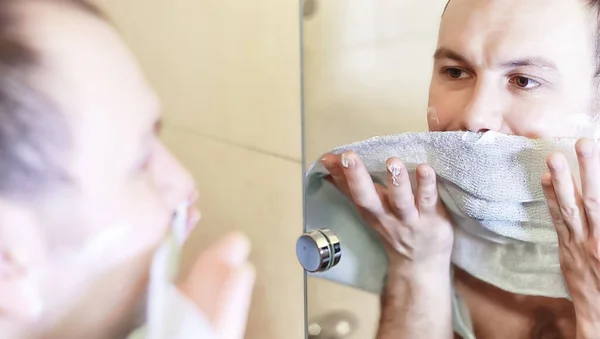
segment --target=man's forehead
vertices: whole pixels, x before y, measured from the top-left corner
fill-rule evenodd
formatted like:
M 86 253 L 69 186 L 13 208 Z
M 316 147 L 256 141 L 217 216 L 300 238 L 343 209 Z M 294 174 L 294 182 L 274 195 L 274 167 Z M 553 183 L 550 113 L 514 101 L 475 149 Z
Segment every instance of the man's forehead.
M 70 124 L 73 143 L 81 150 L 74 155 L 76 165 L 76 173 L 83 173 L 91 169 L 81 167 L 96 165 L 108 162 L 106 157 L 110 157 L 110 163 L 113 168 L 121 168 L 134 161 L 141 148 L 140 143 L 146 140 L 146 135 L 151 135 L 153 126 L 159 114 L 158 101 L 131 53 L 120 38 L 115 29 L 106 23 L 82 11 L 70 8 L 53 7 L 49 3 L 32 7 L 27 13 L 29 21 L 26 33 L 31 44 L 40 54 L 41 66 L 30 74 L 36 84 L 59 108 Z
M 530 0 L 526 1 L 518 0 L 449 0 L 446 5 L 442 19 L 442 25 L 459 22 L 470 24 L 476 23 L 485 28 L 510 30 L 512 26 L 529 28 L 532 30 L 540 25 L 544 28 L 548 29 L 564 23 L 570 24 L 576 22 L 587 26 L 588 31 L 593 32 L 593 28 L 597 27 L 597 12 L 588 0 Z M 504 24 L 511 24 L 511 26 L 501 26 Z
M 451 0 L 447 5 L 440 27 L 438 46 L 451 49 L 469 58 L 480 58 L 480 62 L 492 62 L 496 63 L 509 62 L 514 58 L 546 58 L 565 59 L 570 48 L 577 49 L 577 53 L 586 55 L 594 51 L 595 14 L 583 0 L 531 0 L 527 1 L 515 0 Z M 552 60 L 559 64 L 562 60 Z
M 37 6 L 31 6 L 28 15 L 27 35 L 31 45 L 39 52 L 42 66 L 34 73 L 43 88 L 57 101 L 64 104 L 68 110 L 70 105 L 83 105 L 74 108 L 73 113 L 79 115 L 93 106 L 103 110 L 104 116 L 134 109 L 142 105 L 147 111 L 154 110 L 155 98 L 133 56 L 113 28 L 105 22 L 82 11 L 68 7 L 63 8 L 41 3 Z M 58 81 L 62 86 L 55 86 Z
M 449 8 L 453 8 L 457 6 L 461 6 L 463 11 L 468 8 L 485 8 L 492 11 L 507 11 L 520 12 L 524 10 L 533 10 L 539 13 L 545 10 L 558 9 L 563 10 L 566 8 L 577 8 L 591 11 L 593 9 L 600 3 L 600 0 L 530 0 L 526 1 L 518 0 L 447 0 L 446 4 L 443 10 L 443 16 L 447 12 Z M 555 13 L 558 11 L 545 11 Z

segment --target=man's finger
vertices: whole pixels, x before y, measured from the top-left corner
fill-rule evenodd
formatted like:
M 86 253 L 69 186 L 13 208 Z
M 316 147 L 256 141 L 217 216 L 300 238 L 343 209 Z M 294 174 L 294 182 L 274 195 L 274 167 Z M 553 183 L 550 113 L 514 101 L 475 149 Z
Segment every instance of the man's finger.
M 546 200 L 548 208 L 550 214 L 559 239 L 559 243 L 568 243 L 570 240 L 570 231 L 565 222 L 563 218 L 559 203 L 552 182 L 552 176 L 550 173 L 546 173 L 542 178 L 541 182 L 543 190 Z
M 420 215 L 429 214 L 433 215 L 437 214 L 438 194 L 436 180 L 436 175 L 433 169 L 429 165 L 422 164 L 417 167 L 417 205 Z
M 353 152 L 349 151 L 343 153 L 341 157 L 341 161 L 347 181 L 351 196 L 353 201 L 358 207 L 375 216 L 379 216 L 385 213 L 385 209 L 371 177 L 363 163 L 360 159 L 358 155 Z
M 247 263 L 242 266 L 232 271 L 227 279 L 222 283 L 221 290 L 220 307 L 216 317 L 215 330 L 219 339 L 243 339 L 245 335 L 247 321 L 255 279 L 255 270 L 251 263 Z
M 341 162 L 341 156 L 333 154 L 327 154 L 320 160 L 329 173 L 331 175 L 327 179 L 332 178 L 329 181 L 333 183 L 338 189 L 341 192 L 349 198 L 351 198 L 351 196 L 347 181 L 343 169 Z
M 549 156 L 547 160 L 547 164 L 550 170 L 552 183 L 560 209 L 563 220 L 568 228 L 573 239 L 582 239 L 587 236 L 587 227 L 584 223 L 585 217 L 582 204 L 579 200 L 568 163 L 563 154 L 556 153 Z
M 408 221 L 418 217 L 418 211 L 415 205 L 415 201 L 414 197 L 408 172 L 404 164 L 398 158 L 389 158 L 386 164 L 388 169 L 388 187 L 390 208 L 399 219 L 403 221 Z
M 188 276 L 179 286 L 180 290 L 203 312 L 213 326 L 218 324 L 223 304 L 222 300 L 226 292 L 223 287 L 240 268 L 246 265 L 250 250 L 250 244 L 248 239 L 242 234 L 235 233 L 227 236 L 218 241 L 200 254 Z
M 580 170 L 580 175 L 582 187 L 582 196 L 585 209 L 585 213 L 587 220 L 587 224 L 589 228 L 588 233 L 600 237 L 600 158 L 597 146 L 591 139 L 582 139 L 577 142 L 576 148 Z

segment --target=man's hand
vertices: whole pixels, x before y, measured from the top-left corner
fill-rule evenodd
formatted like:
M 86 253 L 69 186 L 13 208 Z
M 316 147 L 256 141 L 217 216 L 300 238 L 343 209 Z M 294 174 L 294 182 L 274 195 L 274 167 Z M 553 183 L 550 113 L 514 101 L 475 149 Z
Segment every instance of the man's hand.
M 382 313 L 378 338 L 452 338 L 451 313 L 450 260 L 453 241 L 453 230 L 448 214 L 438 198 L 435 172 L 428 166 L 422 165 L 417 168 L 417 185 L 415 198 L 406 166 L 398 159 L 392 158 L 387 161 L 388 175 L 388 187 L 374 184 L 359 156 L 352 152 L 345 152 L 340 156 L 331 154 L 324 157 L 322 161 L 337 188 L 351 199 L 368 225 L 377 231 L 383 240 L 389 261 L 387 285 L 382 298 Z
M 592 140 L 586 139 L 580 139 L 576 144 L 582 188 L 581 192 L 574 184 L 574 180 L 565 157 L 561 154 L 553 154 L 548 157 L 547 162 L 550 172 L 545 174 L 542 179 L 542 184 L 551 216 L 558 235 L 561 268 L 567 285 L 571 293 L 577 319 L 577 339 L 598 338 L 600 331 L 600 155 L 598 148 Z
M 244 338 L 248 314 L 255 277 L 255 269 L 248 261 L 250 245 L 246 237 L 240 234 L 232 234 L 219 241 L 203 252 L 197 260 L 189 276 L 180 286 L 181 291 L 201 309 L 212 325 L 218 339 L 240 339 Z

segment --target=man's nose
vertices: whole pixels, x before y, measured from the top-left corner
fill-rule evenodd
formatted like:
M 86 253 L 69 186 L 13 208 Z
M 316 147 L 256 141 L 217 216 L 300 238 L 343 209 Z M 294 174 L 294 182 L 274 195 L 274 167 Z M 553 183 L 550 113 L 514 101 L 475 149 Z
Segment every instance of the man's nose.
M 482 81 L 476 84 L 466 99 L 462 120 L 463 129 L 470 131 L 477 132 L 495 131 L 499 132 L 502 126 L 503 116 L 503 106 L 499 91 L 495 90 L 493 84 L 486 83 Z
M 197 202 L 198 195 L 195 187 L 195 183 L 192 176 L 166 147 L 161 144 L 155 158 L 155 162 L 153 170 L 154 180 L 166 204 L 174 209 L 182 202 L 187 202 L 193 205 Z

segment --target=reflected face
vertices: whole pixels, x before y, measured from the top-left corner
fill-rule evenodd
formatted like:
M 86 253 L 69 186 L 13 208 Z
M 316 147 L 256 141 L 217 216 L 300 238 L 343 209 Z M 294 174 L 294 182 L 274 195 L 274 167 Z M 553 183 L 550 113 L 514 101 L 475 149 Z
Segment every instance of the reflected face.
M 180 202 L 195 202 L 193 180 L 157 136 L 160 123 L 160 108 L 157 100 L 134 59 L 113 28 L 104 22 L 76 9 L 50 1 L 25 3 L 18 8 L 25 20 L 23 35 L 41 55 L 42 65 L 31 75 L 36 86 L 57 104 L 68 123 L 71 142 L 68 162 L 64 164 L 71 181 L 65 189 L 53 191 L 48 200 L 30 208 L 31 219 L 40 221 L 34 229 L 43 231 L 35 234 L 44 247 L 35 255 L 33 269 L 41 273 L 39 284 L 46 312 L 34 330 L 47 330 L 56 338 L 67 332 L 73 338 L 122 337 L 134 324 L 134 309 L 143 302 L 147 286 L 149 267 L 154 250 L 167 233 L 174 211 Z
M 575 137 L 589 132 L 590 126 L 596 126 L 588 119 L 596 114 L 595 99 L 595 41 L 596 13 L 582 0 L 533 0 L 529 1 L 511 0 L 496 1 L 482 0 L 451 0 L 441 22 L 430 90 L 428 122 L 430 131 L 454 131 L 458 130 L 485 131 L 489 130 L 509 134 L 531 137 Z

